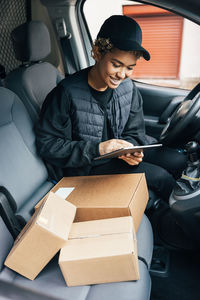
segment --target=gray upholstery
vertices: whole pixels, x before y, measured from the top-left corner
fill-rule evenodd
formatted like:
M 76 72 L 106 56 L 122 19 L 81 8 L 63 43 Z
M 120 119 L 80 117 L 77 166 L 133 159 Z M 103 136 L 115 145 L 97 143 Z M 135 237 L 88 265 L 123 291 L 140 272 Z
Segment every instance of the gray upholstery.
M 136 282 L 125 282 L 115 283 L 109 284 L 95 285 L 91 288 L 88 295 L 87 300 L 104 300 L 102 299 L 109 300 L 146 300 L 150 299 L 151 284 L 151 280 L 149 274 L 146 269 L 144 265 L 140 260 L 139 262 L 139 267 L 141 279 Z
M 16 202 L 17 206 L 17 213 L 22 215 L 27 220 L 29 219 L 33 211 L 34 206 L 49 190 L 54 185 L 48 181 L 48 174 L 45 166 L 41 159 L 37 156 L 35 144 L 35 137 L 33 129 L 33 125 L 27 112 L 18 97 L 10 91 L 0 86 L 0 163 L 1 167 L 0 172 L 0 185 L 4 186 L 9 191 Z
M 153 244 L 153 237 L 152 228 L 149 219 L 144 215 L 141 221 L 141 223 L 137 233 L 137 237 L 138 255 L 143 258 L 144 258 L 149 268 L 150 268 L 151 260 L 152 260 Z M 144 245 L 148 245 L 147 247 Z
M 23 102 L 31 117 L 34 122 L 38 119 L 39 112 L 42 105 L 47 95 L 63 78 L 63 77 L 54 66 L 46 62 L 42 62 L 44 63 L 39 63 L 28 66 L 19 67 L 19 68 L 11 72 L 7 77 L 5 83 L 6 87 L 10 89 L 16 93 L 20 98 Z
M 47 95 L 64 77 L 55 66 L 47 62 L 40 61 L 45 58 L 50 52 L 50 39 L 48 30 L 45 24 L 40 21 L 32 21 L 23 24 L 16 28 L 12 33 L 12 38 L 16 59 L 27 63 L 9 73 L 5 81 L 6 87 L 12 90 L 20 97 L 34 122 L 38 119 L 38 115 L 43 102 Z
M 145 300 L 149 299 L 151 287 L 151 283 L 149 275 L 147 269 L 143 263 L 139 261 L 139 265 L 141 280 L 128 282 L 114 283 L 86 286 L 67 287 L 63 278 L 61 272 L 57 263 L 57 258 L 48 265 L 48 266 L 38 277 L 38 278 L 31 282 L 31 281 L 20 276 L 16 276 L 15 281 L 14 281 L 17 286 L 34 289 L 39 293 L 49 295 L 49 296 L 64 300 L 68 299 L 81 300 L 87 299 L 88 300 L 100 300 L 105 299 L 112 300 Z

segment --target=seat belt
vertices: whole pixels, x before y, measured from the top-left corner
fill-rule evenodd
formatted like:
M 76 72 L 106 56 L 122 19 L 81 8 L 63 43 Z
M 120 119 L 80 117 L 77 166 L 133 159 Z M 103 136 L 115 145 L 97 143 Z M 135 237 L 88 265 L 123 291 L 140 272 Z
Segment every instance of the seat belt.
M 5 86 L 4 80 L 5 82 L 6 74 L 5 67 L 2 65 L 0 65 L 0 86 Z
M 1 187 L 0 192 L 0 215 L 2 218 L 7 228 L 13 237 L 15 239 L 21 231 L 22 227 L 19 222 L 12 208 L 8 198 L 7 195 L 8 194 L 9 194 L 5 188 L 3 187 Z M 6 193 L 3 192 L 5 191 Z
M 64 18 L 57 18 L 55 21 L 55 26 L 59 37 L 62 50 L 63 62 L 65 67 L 65 71 L 66 75 L 76 72 L 76 62 L 73 55 L 73 50 L 71 44 L 71 37 L 72 37 L 71 33 L 67 31 L 66 26 L 66 24 Z

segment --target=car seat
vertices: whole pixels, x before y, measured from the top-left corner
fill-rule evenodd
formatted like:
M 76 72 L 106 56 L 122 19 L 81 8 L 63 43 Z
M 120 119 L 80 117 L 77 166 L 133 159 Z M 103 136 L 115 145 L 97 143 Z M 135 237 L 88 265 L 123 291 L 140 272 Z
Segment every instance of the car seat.
M 31 21 L 23 24 L 14 29 L 11 34 L 11 38 L 13 43 L 13 47 L 16 59 L 22 62 L 23 64 L 8 74 L 5 81 L 5 86 L 15 92 L 20 98 L 24 104 L 34 122 L 38 119 L 39 112 L 44 100 L 47 95 L 64 77 L 55 66 L 47 62 L 41 61 L 48 56 L 51 51 L 50 35 L 46 26 L 42 21 Z
M 118 300 L 148 300 L 150 296 L 151 282 L 148 269 L 149 269 L 152 256 L 153 244 L 153 237 L 150 223 L 146 216 L 144 215 L 137 233 L 139 263 L 140 273 L 140 280 L 127 282 L 67 288 L 58 266 L 56 258 L 44 269 L 34 281 L 31 281 L 3 266 L 4 261 L 13 243 L 13 239 L 2 218 L 0 216 L 0 233 L 1 237 L 0 250 L 0 298 L 5 296 L 11 300 L 14 294 L 15 299 L 25 300 L 26 299 L 64 299 L 87 300 L 113 299 Z M 2 186 L 7 190 L 14 200 L 16 204 L 16 209 L 14 213 L 27 221 L 33 213 L 35 204 L 50 190 L 53 185 L 48 179 L 48 175 L 47 170 L 42 160 L 38 157 L 35 146 L 35 135 L 33 129 L 33 123 L 23 104 L 15 93 L 3 87 L 0 87 L 0 163 L 1 167 L 0 178 L 0 186 Z
M 53 186 L 52 182 L 48 181 L 48 173 L 42 160 L 38 156 L 36 152 L 35 141 L 35 136 L 32 123 L 30 117 L 21 101 L 19 99 L 14 93 L 5 88 L 0 87 L 0 141 L 1 139 L 0 148 L 0 163 L 1 167 L 0 176 L 0 185 L 6 188 L 15 200 L 16 204 L 16 213 L 21 216 L 27 221 L 33 212 L 33 207 L 49 190 Z

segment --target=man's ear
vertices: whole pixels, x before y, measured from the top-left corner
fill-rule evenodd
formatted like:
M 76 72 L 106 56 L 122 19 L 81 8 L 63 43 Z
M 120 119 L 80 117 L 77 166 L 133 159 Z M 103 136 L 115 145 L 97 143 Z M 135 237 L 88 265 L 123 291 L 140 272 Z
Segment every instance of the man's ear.
M 98 46 L 94 45 L 92 47 L 92 56 L 97 63 L 100 59 L 101 59 L 102 55 L 99 51 L 99 50 Z

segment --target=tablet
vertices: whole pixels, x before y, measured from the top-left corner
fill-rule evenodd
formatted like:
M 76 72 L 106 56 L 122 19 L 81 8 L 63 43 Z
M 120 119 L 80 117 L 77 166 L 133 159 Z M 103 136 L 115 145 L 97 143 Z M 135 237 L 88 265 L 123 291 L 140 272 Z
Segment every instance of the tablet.
M 162 144 L 151 144 L 149 145 L 134 146 L 132 147 L 122 148 L 108 153 L 94 158 L 94 160 L 98 160 L 110 158 L 114 158 L 130 153 L 145 151 L 149 149 L 153 149 L 158 147 L 162 147 Z

